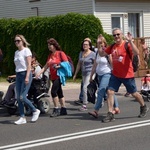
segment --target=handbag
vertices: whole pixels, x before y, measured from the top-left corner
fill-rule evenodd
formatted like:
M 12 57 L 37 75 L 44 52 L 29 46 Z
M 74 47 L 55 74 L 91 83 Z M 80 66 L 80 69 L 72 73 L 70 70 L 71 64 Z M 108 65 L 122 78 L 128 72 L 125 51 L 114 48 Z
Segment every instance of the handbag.
M 92 80 L 94 81 L 91 81 L 89 85 L 87 87 L 87 101 L 92 103 L 95 104 L 96 100 L 96 95 L 95 94 L 97 90 L 98 86 L 97 88 L 97 84 L 96 80 Z

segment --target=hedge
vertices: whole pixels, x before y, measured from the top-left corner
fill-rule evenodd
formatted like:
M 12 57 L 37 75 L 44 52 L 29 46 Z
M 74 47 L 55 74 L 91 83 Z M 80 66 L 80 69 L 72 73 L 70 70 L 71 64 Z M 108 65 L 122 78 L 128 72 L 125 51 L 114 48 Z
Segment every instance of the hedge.
M 31 45 L 30 48 L 32 52 L 33 50 L 37 54 L 39 62 L 43 65 L 44 65 L 47 59 L 49 52 L 48 48 L 47 47 L 47 39 L 51 38 L 55 38 L 58 42 L 63 50 L 71 57 L 73 61 L 75 66 L 76 66 L 78 58 L 79 53 L 81 48 L 81 42 L 82 42 L 84 38 L 89 37 L 93 41 L 93 45 L 95 45 L 95 42 L 99 34 L 103 34 L 106 38 L 109 44 L 112 40 L 112 37 L 106 33 L 104 33 L 100 20 L 93 15 L 84 15 L 77 13 L 69 13 L 65 15 L 59 15 L 52 17 L 31 17 L 24 19 L 19 20 L 17 19 L 5 19 L 7 18 L 0 19 L 0 46 L 3 51 L 4 55 L 4 59 L 1 63 L 0 69 L 1 69 L 3 74 L 14 74 L 15 72 L 15 68 L 13 60 L 14 58 L 14 54 L 17 48 L 15 46 L 14 42 L 14 38 L 16 34 L 20 34 L 24 35 L 27 40 Z

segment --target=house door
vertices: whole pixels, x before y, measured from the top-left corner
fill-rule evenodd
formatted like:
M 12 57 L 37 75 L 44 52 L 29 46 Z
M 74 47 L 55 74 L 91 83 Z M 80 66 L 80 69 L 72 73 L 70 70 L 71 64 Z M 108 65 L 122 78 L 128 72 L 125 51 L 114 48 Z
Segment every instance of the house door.
M 140 14 L 138 13 L 128 13 L 128 28 L 130 33 L 132 34 L 134 38 L 139 37 L 140 37 Z
M 115 28 L 120 28 L 123 32 L 123 15 L 115 14 L 114 13 L 111 17 L 111 25 L 112 29 Z

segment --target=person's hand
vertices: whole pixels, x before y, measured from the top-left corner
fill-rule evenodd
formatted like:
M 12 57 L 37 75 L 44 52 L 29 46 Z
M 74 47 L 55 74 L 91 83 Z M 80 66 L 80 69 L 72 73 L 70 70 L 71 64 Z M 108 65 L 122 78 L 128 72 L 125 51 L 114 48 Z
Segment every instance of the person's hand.
M 29 82 L 29 78 L 26 77 L 25 80 L 25 81 L 26 86 Z
M 129 32 L 128 32 L 125 38 L 126 38 L 127 41 L 132 41 L 133 39 L 132 34 Z
M 38 72 L 35 76 L 36 79 L 38 79 L 41 74 L 39 73 Z
M 61 67 L 62 66 L 59 65 L 55 66 L 55 69 L 57 69 Z

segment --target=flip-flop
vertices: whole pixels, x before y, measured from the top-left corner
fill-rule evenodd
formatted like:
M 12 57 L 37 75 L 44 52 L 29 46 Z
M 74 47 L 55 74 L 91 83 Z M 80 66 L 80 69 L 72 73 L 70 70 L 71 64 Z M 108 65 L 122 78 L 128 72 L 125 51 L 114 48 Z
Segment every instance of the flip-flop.
M 98 113 L 94 111 L 93 112 L 89 112 L 87 113 L 95 118 L 98 118 Z
M 115 114 L 120 114 L 120 109 L 118 108 L 119 109 L 114 109 L 112 113 Z

